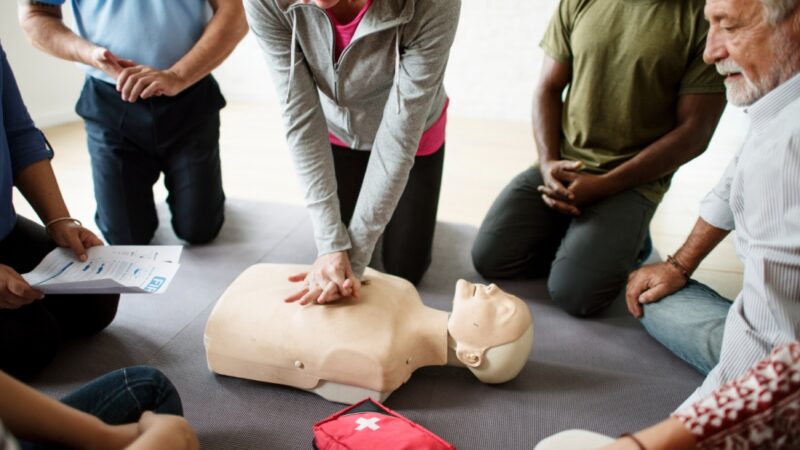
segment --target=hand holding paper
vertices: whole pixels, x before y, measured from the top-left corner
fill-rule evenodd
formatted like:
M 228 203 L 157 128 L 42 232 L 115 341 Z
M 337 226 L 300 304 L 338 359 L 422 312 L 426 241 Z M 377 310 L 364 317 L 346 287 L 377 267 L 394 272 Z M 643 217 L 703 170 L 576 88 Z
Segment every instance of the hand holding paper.
M 88 258 L 84 261 L 79 261 L 71 250 L 64 248 L 57 248 L 47 255 L 34 270 L 21 276 L 32 286 L 45 294 L 94 294 L 117 293 L 163 293 L 168 287 L 179 267 L 178 261 L 182 250 L 182 246 L 98 246 L 87 249 Z

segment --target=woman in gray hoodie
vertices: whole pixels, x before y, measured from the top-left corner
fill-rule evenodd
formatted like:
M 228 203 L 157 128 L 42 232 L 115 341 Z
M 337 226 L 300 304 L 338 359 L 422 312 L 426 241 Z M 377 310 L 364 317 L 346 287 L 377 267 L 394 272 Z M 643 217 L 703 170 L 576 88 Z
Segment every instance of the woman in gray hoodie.
M 460 11 L 460 0 L 245 0 L 248 21 L 266 57 L 272 80 L 281 99 L 287 139 L 304 191 L 305 202 L 311 214 L 318 255 L 311 272 L 291 278 L 295 281 L 304 281 L 303 288 L 290 301 L 326 303 L 348 295 L 358 295 L 359 281 L 381 234 L 384 270 L 417 283 L 429 266 L 443 164 L 447 98 L 442 82 Z

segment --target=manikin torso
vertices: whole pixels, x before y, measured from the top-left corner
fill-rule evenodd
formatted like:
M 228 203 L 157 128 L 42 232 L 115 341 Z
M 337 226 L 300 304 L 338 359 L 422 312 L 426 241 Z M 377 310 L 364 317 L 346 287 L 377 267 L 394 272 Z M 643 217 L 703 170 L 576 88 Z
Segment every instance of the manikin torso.
M 403 279 L 367 269 L 359 299 L 346 298 L 327 305 L 286 303 L 284 299 L 298 290 L 298 284 L 287 281 L 288 276 L 309 270 L 307 266 L 280 264 L 259 264 L 249 268 L 238 277 L 221 296 L 207 323 L 205 341 L 208 363 L 211 370 L 219 374 L 287 385 L 314 392 L 332 401 L 353 403 L 368 396 L 382 400 L 407 381 L 417 367 L 448 364 L 448 342 L 452 364 L 461 365 L 455 358 L 455 342 L 448 334 L 448 313 L 425 306 L 413 285 Z M 526 333 L 528 342 L 532 340 L 529 311 L 524 307 L 527 319 L 501 332 L 500 344 L 509 342 Z M 514 351 L 513 358 L 527 360 L 530 344 Z M 477 367 L 473 355 L 463 361 Z

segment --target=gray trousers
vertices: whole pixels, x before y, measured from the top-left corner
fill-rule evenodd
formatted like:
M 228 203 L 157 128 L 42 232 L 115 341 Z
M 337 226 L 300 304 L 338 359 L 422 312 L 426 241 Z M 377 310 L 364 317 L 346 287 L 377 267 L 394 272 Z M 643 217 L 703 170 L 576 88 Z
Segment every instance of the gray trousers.
M 608 306 L 626 286 L 628 273 L 633 267 L 648 232 L 649 224 L 657 205 L 635 191 L 625 191 L 581 208 L 581 215 L 574 217 L 562 214 L 548 207 L 543 201 L 537 187 L 543 184 L 539 168 L 534 166 L 515 177 L 496 199 L 483 222 L 472 250 L 473 262 L 479 273 L 486 278 L 536 278 L 548 275 L 548 290 L 553 300 L 568 313 L 578 316 L 590 315 Z

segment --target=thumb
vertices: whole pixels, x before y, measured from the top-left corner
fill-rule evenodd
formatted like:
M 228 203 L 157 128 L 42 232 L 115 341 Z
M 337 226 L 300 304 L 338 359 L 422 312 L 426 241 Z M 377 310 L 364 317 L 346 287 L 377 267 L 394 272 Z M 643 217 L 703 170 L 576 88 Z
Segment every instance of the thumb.
M 638 299 L 639 303 L 644 304 L 656 302 L 660 300 L 667 295 L 671 293 L 664 283 L 660 283 L 656 285 L 640 294 Z
M 77 233 L 69 233 L 67 236 L 67 242 L 69 247 L 74 253 L 77 258 L 81 261 L 85 261 L 89 258 L 86 254 L 86 249 L 80 239 Z
M 293 282 L 301 282 L 305 280 L 308 274 L 307 272 L 302 272 L 304 273 L 300 273 L 288 276 L 288 281 Z

